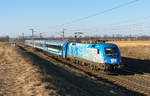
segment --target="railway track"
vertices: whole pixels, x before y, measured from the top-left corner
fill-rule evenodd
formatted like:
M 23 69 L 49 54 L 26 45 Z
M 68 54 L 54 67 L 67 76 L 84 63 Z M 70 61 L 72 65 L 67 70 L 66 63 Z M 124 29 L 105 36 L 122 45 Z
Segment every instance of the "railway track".
M 143 74 L 142 76 L 150 80 L 150 74 Z
M 145 78 L 142 78 L 138 76 L 134 77 L 136 76 L 130 76 L 122 75 L 114 76 L 110 76 L 103 74 L 99 74 L 96 76 L 100 76 L 112 81 L 116 83 L 117 84 L 121 85 L 131 90 L 132 90 L 143 93 L 149 95 L 150 95 L 150 81 L 149 83 L 150 80 L 146 81 Z
M 88 76 L 93 77 L 97 80 L 100 80 L 98 79 L 103 80 L 99 78 L 102 78 L 107 79 L 109 81 L 124 87 L 131 90 L 142 93 L 148 95 L 150 95 L 150 82 L 147 81 L 150 81 L 149 77 L 150 78 L 148 75 L 138 75 L 136 76 L 135 74 L 138 73 L 130 70 L 125 69 L 127 70 L 123 70 L 123 72 L 126 72 L 134 74 L 134 75 L 120 75 L 122 74 L 116 75 L 109 75 L 98 72 L 94 71 L 96 70 L 92 70 L 87 66 L 83 66 L 82 64 L 80 65 L 81 64 L 76 64 L 72 61 L 68 61 L 65 59 L 61 58 L 58 56 L 47 52 L 43 52 L 44 54 L 44 55 L 48 56 L 58 62 L 64 63 L 65 65 L 66 66 L 77 69 L 78 70 L 82 71 L 88 75 Z
M 144 74 L 139 74 L 136 72 L 134 72 L 134 75 L 128 76 L 129 78 L 133 79 L 134 76 L 134 79 L 137 79 L 135 80 L 141 83 L 145 82 L 146 86 L 149 86 L 150 88 L 150 75 L 146 75 L 143 73 Z M 123 70 L 124 72 L 133 73 L 133 71 L 129 70 L 131 71 L 127 70 Z M 144 81 L 142 82 L 138 80 L 140 80 Z

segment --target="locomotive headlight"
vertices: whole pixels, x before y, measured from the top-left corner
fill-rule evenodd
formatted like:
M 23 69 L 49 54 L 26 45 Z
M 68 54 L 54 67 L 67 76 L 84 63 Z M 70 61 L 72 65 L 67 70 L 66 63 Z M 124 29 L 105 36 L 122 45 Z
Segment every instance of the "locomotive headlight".
M 107 63 L 107 61 L 108 60 L 104 59 L 104 63 Z

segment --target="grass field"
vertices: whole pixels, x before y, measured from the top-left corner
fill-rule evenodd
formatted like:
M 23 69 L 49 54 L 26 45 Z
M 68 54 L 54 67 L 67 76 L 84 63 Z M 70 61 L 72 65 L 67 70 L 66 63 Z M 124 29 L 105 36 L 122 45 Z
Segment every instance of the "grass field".
M 8 42 L 0 42 L 0 45 L 4 45 L 9 43 Z
M 112 41 L 114 42 L 110 42 L 108 43 L 113 43 L 118 45 L 121 51 L 121 56 L 122 54 L 124 64 L 132 68 L 133 69 L 140 70 L 147 73 L 150 73 L 150 41 Z
M 124 46 L 140 46 L 138 45 L 143 46 L 150 46 L 150 41 L 110 41 L 107 43 L 113 43 L 118 45 L 119 47 Z

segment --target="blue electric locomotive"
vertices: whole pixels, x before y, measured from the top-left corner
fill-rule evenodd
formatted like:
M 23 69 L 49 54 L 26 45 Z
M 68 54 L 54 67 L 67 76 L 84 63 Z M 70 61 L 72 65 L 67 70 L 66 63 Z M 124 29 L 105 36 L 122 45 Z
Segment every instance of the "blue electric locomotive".
M 60 55 L 64 58 L 68 58 L 72 60 L 77 63 L 86 64 L 90 65 L 91 68 L 97 70 L 113 71 L 117 69 L 120 69 L 122 66 L 121 58 L 121 54 L 119 48 L 118 49 L 117 45 L 108 43 L 101 43 L 97 44 L 93 43 L 94 44 L 84 43 L 79 43 L 68 41 L 69 42 L 61 41 L 33 41 L 27 40 L 26 43 L 27 44 L 34 47 L 39 48 L 54 54 Z M 32 44 L 33 43 L 35 44 Z

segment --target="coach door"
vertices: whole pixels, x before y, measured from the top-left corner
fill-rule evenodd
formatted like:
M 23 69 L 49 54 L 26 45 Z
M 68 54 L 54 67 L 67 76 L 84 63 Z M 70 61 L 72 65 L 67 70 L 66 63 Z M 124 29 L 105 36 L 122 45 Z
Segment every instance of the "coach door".
M 63 58 L 66 58 L 66 44 L 64 45 L 63 46 L 62 54 Z
M 63 49 L 62 54 L 63 58 L 67 58 L 67 54 L 68 46 L 70 43 L 71 42 L 68 42 L 63 45 Z

